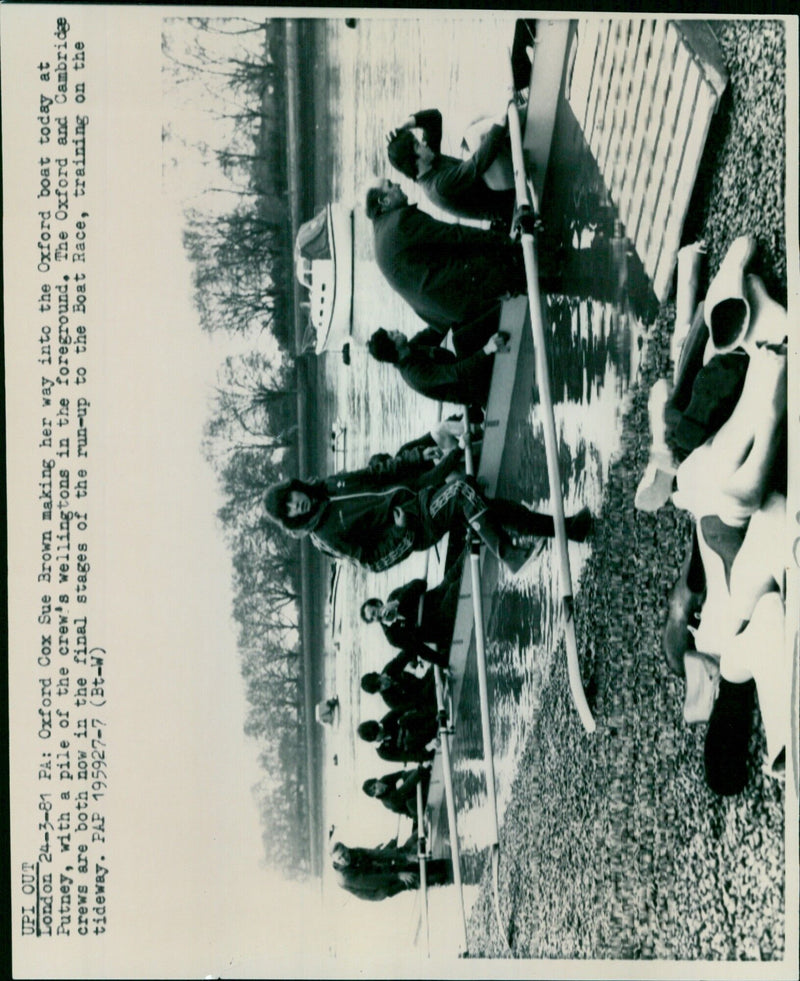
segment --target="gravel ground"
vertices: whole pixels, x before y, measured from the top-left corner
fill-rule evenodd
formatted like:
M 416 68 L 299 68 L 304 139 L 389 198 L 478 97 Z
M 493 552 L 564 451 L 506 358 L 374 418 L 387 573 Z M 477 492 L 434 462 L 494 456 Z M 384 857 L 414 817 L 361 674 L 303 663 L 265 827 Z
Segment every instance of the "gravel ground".
M 650 383 L 669 372 L 668 346 L 675 308 L 666 304 L 648 335 L 642 379 L 625 422 L 622 453 L 611 473 L 595 537 L 594 551 L 580 585 L 577 601 L 578 648 L 584 653 L 584 678 L 591 677 L 597 734 L 586 737 L 571 704 L 563 652 L 558 659 L 520 766 L 501 836 L 501 913 L 510 930 L 511 956 L 532 958 L 774 959 L 784 953 L 784 786 L 759 772 L 764 745 L 757 714 L 752 738 L 750 778 L 745 792 L 736 798 L 717 798 L 705 785 L 702 766 L 705 726 L 688 727 L 682 720 L 684 683 L 668 673 L 659 650 L 668 594 L 690 542 L 690 518 L 669 505 L 654 515 L 635 511 L 631 502 L 649 453 L 647 399 Z M 773 295 L 786 302 L 784 205 L 784 31 L 778 22 L 727 22 L 714 24 L 730 74 L 730 86 L 711 131 L 709 165 L 701 172 L 687 231 L 708 241 L 708 278 L 715 272 L 733 238 L 749 230 L 758 237 L 757 267 Z M 469 956 L 508 957 L 494 919 L 490 878 L 486 875 L 469 923 Z

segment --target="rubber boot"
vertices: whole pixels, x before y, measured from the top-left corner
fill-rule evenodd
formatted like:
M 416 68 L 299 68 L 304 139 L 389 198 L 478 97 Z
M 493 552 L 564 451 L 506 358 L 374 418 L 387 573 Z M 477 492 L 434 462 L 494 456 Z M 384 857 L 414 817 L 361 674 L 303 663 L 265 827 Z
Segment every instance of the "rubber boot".
M 517 547 L 513 545 L 495 516 L 488 509 L 470 519 L 470 525 L 486 547 L 513 575 L 517 574 L 534 554 L 538 543 L 533 543 L 524 547 Z
M 747 782 L 747 758 L 755 695 L 755 684 L 752 680 L 739 684 L 731 682 L 720 676 L 718 695 L 712 710 L 707 731 L 704 750 L 705 775 L 708 786 L 715 793 L 726 796 L 738 794 L 743 790 Z
M 584 541 L 594 531 L 594 518 L 589 508 L 585 507 L 574 515 L 565 519 L 565 528 L 568 538 L 572 541 L 580 543 Z
M 647 468 L 637 488 L 633 505 L 639 510 L 651 512 L 656 511 L 666 503 L 671 495 L 676 469 L 671 452 L 666 442 L 665 407 L 672 393 L 672 386 L 667 379 L 658 379 L 651 388 L 648 404 L 652 442 Z
M 535 512 L 516 502 L 496 498 L 493 503 L 503 530 L 508 536 L 512 543 L 520 547 L 532 544 L 529 539 L 542 538 L 553 538 L 555 533 L 553 516 Z M 583 542 L 592 531 L 594 526 L 594 520 L 588 507 L 584 507 L 576 515 L 565 518 L 565 528 L 567 536 L 572 541 Z
M 761 278 L 755 275 L 748 275 L 745 280 L 745 291 L 749 302 L 750 312 L 750 324 L 742 343 L 749 354 L 754 347 L 764 343 L 775 346 L 780 344 L 788 338 L 787 310 L 770 297 Z
M 705 242 L 699 242 L 680 248 L 677 257 L 677 281 L 675 311 L 675 324 L 670 346 L 675 375 L 676 375 L 684 342 L 690 330 L 696 307 L 700 269 L 706 254 Z
M 692 586 L 689 573 L 694 553 L 694 545 L 685 560 L 679 577 L 669 595 L 667 618 L 662 639 L 662 649 L 668 668 L 674 674 L 682 677 L 685 673 L 685 656 L 694 646 L 689 627 L 697 625 L 697 617 L 704 603 L 706 591 L 704 586 L 696 591 Z
M 791 660 L 786 656 L 785 637 L 785 608 L 780 594 L 776 591 L 764 594 L 757 603 L 747 626 L 731 640 L 723 652 L 721 666 L 723 680 L 739 686 L 753 678 L 767 745 L 767 774 L 777 777 L 782 771 L 774 766 L 790 737 L 790 708 L 787 694 L 791 677 Z
M 716 353 L 725 353 L 739 346 L 747 333 L 750 323 L 750 303 L 745 290 L 744 270 L 754 255 L 756 243 L 752 234 L 738 237 L 731 245 L 708 289 L 704 305 L 705 320 Z

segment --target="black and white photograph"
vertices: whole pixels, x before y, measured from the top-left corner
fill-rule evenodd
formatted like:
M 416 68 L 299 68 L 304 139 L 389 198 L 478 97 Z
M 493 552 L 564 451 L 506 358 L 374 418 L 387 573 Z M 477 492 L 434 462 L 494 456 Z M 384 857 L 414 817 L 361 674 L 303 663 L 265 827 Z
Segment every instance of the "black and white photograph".
M 8 715 L 12 971 L 14 978 L 507 977 L 798 977 L 798 709 L 800 522 L 798 483 L 798 16 L 497 11 L 6 3 L 0 7 L 8 603 Z

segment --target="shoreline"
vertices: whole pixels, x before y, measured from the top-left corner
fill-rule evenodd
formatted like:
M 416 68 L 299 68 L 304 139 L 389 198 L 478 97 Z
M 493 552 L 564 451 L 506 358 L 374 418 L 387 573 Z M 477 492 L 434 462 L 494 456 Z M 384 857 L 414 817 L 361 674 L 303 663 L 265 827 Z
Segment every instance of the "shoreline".
M 648 335 L 641 376 L 624 422 L 621 454 L 609 474 L 593 548 L 576 597 L 578 647 L 585 657 L 584 676 L 592 675 L 598 733 L 585 736 L 569 699 L 563 648 L 556 651 L 554 668 L 520 763 L 501 834 L 500 903 L 515 958 L 776 959 L 785 955 L 784 785 L 760 773 L 765 741 L 756 710 L 750 747 L 748 786 L 738 797 L 719 798 L 708 789 L 703 778 L 703 727 L 683 723 L 684 682 L 668 673 L 660 652 L 668 595 L 690 541 L 690 517 L 669 505 L 652 515 L 633 510 L 633 497 L 649 452 L 648 394 L 651 383 L 669 373 L 669 341 L 675 309 L 668 303 Z M 708 246 L 708 274 L 717 268 L 732 239 L 747 231 L 757 235 L 756 268 L 771 294 L 785 303 L 786 277 L 784 183 L 785 142 L 784 121 L 785 37 L 782 22 L 773 23 L 715 22 L 730 76 L 729 89 L 709 137 L 710 152 L 697 184 L 684 241 L 704 237 Z M 496 931 L 490 876 L 486 873 L 469 924 L 469 955 L 475 957 L 509 957 Z
M 287 69 L 287 161 L 292 243 L 301 223 L 311 217 L 320 202 L 318 180 L 321 170 L 316 137 L 320 112 L 319 79 L 315 70 L 318 27 L 313 19 L 287 23 L 285 45 Z M 328 563 L 304 539 L 301 543 L 301 636 L 304 682 L 303 689 L 310 872 L 321 880 L 323 857 L 323 839 L 322 768 L 323 736 L 315 717 L 315 706 L 323 697 L 324 670 L 318 654 L 324 649 L 325 630 L 324 617 Z M 319 427 L 320 367 L 315 356 L 297 357 L 298 462 L 301 476 L 317 473 L 323 451 L 326 426 Z M 300 305 L 302 289 L 293 276 L 293 295 L 295 341 L 298 351 L 304 328 L 305 315 Z M 311 160 L 311 168 L 300 164 L 306 158 Z M 316 149 L 308 155 L 309 145 Z

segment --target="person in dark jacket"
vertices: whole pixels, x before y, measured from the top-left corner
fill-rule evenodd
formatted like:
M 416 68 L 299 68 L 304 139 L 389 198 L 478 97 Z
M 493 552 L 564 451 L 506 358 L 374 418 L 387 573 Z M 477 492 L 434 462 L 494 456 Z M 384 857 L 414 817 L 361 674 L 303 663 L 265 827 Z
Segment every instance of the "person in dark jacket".
M 380 759 L 407 764 L 411 762 L 421 763 L 433 759 L 438 728 L 435 706 L 426 709 L 418 708 L 403 711 L 393 710 L 385 714 L 379 722 L 371 719 L 361 723 L 356 729 L 360 738 L 367 742 L 376 743 L 376 750 Z
M 481 315 L 486 314 L 504 297 L 526 292 L 527 287 L 521 249 L 504 236 L 480 229 L 439 221 L 410 204 L 401 187 L 385 179 L 367 193 L 367 215 L 372 220 L 377 264 L 392 288 L 401 295 L 421 318 L 444 335 L 448 330 L 471 322 Z
M 379 362 L 394 364 L 405 382 L 418 393 L 435 400 L 473 406 L 485 407 L 492 378 L 493 355 L 499 350 L 503 350 L 507 343 L 507 335 L 499 332 L 493 335 L 482 349 L 467 356 L 459 357 L 441 346 L 441 335 L 433 328 L 426 328 L 409 339 L 400 331 L 387 332 L 383 327 L 371 334 L 368 344 L 369 353 Z
M 375 597 L 367 599 L 360 608 L 361 619 L 366 623 L 380 623 L 387 640 L 391 645 L 402 649 L 406 658 L 419 658 L 446 667 L 449 655 L 448 648 L 451 640 L 463 566 L 458 560 L 449 566 L 441 583 L 428 591 L 426 579 L 414 579 L 392 591 L 385 602 Z
M 393 896 L 403 891 L 419 887 L 419 865 L 411 841 L 399 849 L 394 841 L 377 848 L 365 848 L 349 847 L 340 842 L 334 844 L 331 854 L 339 885 L 359 898 L 369 901 L 379 901 Z M 428 885 L 440 885 L 450 881 L 450 864 L 445 858 L 426 862 L 426 877 Z
M 462 461 L 458 454 L 426 452 L 426 448 L 435 445 L 432 435 L 427 434 L 402 446 L 394 455 L 378 453 L 371 456 L 366 467 L 351 471 L 341 471 L 324 478 L 322 482 L 329 494 L 354 493 L 383 490 L 387 487 L 401 484 L 417 491 L 432 485 L 437 485 L 462 466 Z
M 469 525 L 493 553 L 513 572 L 518 571 L 534 551 L 539 537 L 553 537 L 554 529 L 552 516 L 535 513 L 519 503 L 503 499 L 487 500 L 470 479 L 454 479 L 415 490 L 405 484 L 386 484 L 379 490 L 364 489 L 347 493 L 329 493 L 325 482 L 294 479 L 270 486 L 263 497 L 268 516 L 295 537 L 309 536 L 316 548 L 335 558 L 348 558 L 375 572 L 383 571 L 399 563 L 414 551 L 426 551 L 450 531 Z M 585 509 L 573 518 L 567 518 L 567 535 L 581 542 L 592 529 L 592 515 Z M 450 464 L 455 450 L 439 464 L 433 474 Z
M 325 482 L 294 479 L 271 486 L 265 493 L 264 504 L 268 516 L 295 537 L 309 536 L 315 547 L 335 558 L 348 558 L 375 572 L 383 571 L 399 563 L 414 551 L 426 551 L 450 531 L 469 525 L 493 553 L 513 572 L 517 572 L 533 553 L 539 537 L 553 537 L 553 517 L 536 513 L 515 501 L 486 499 L 471 479 L 454 479 L 416 491 L 405 484 L 385 485 L 379 490 L 364 489 L 347 493 L 329 493 Z M 592 515 L 585 509 L 573 518 L 567 518 L 567 534 L 575 540 L 582 541 L 592 529 Z M 443 468 L 457 454 L 453 452 L 438 465 Z
M 457 216 L 475 219 L 499 220 L 509 225 L 516 205 L 514 187 L 506 190 L 495 190 L 488 186 L 484 176 L 499 155 L 510 156 L 510 146 L 505 115 L 492 124 L 483 137 L 476 151 L 464 161 L 441 153 L 442 115 L 437 109 L 415 112 L 401 127 L 389 133 L 387 151 L 389 160 L 394 167 L 421 187 L 433 204 Z
M 376 261 L 388 283 L 414 310 L 421 319 L 444 335 L 488 314 L 506 296 L 527 293 L 527 283 L 521 249 L 505 235 L 434 219 L 409 203 L 407 196 L 399 186 L 386 179 L 367 192 L 366 211 L 373 224 Z M 604 247 L 576 249 L 553 242 L 539 249 L 539 285 L 543 293 L 566 294 L 614 302 L 621 298 L 618 270 L 609 265 L 609 250 Z M 649 286 L 645 288 L 648 300 L 652 291 Z
M 370 694 L 379 694 L 389 709 L 405 710 L 419 706 L 431 705 L 435 699 L 435 686 L 433 677 L 429 670 L 422 678 L 405 668 L 409 665 L 417 663 L 417 656 L 403 651 L 385 665 L 381 672 L 368 672 L 361 677 L 361 689 Z
M 460 438 L 463 431 L 462 415 L 452 415 L 448 419 L 439 421 L 431 430 L 422 435 L 403 444 L 394 455 L 384 452 L 378 452 L 371 455 L 368 461 L 367 470 L 372 474 L 379 474 L 397 472 L 396 468 L 401 465 L 408 468 L 408 472 L 420 478 L 417 485 L 425 486 L 428 476 L 432 476 L 434 469 L 451 450 L 459 448 L 458 440 L 452 434 L 457 433 Z M 479 426 L 474 426 L 471 431 L 476 436 L 479 447 L 482 434 Z M 457 461 L 452 459 L 453 470 L 458 469 Z M 433 478 L 439 480 L 442 475 L 441 469 Z
M 384 775 L 378 779 L 373 778 L 365 781 L 362 788 L 366 795 L 380 801 L 387 809 L 397 814 L 410 817 L 416 825 L 418 817 L 417 804 L 417 785 L 422 785 L 422 797 L 424 806 L 430 781 L 431 772 L 429 766 L 421 766 L 414 769 L 398 771 Z

